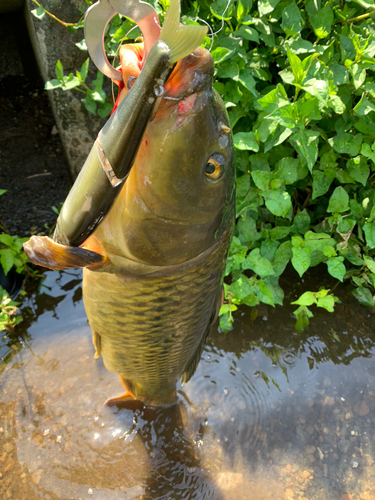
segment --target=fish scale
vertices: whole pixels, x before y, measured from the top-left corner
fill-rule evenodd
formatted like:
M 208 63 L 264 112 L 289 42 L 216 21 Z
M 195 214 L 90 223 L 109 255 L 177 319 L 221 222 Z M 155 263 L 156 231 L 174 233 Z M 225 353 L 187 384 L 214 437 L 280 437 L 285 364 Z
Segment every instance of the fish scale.
M 185 264 L 183 272 L 180 266 L 160 267 L 160 272 L 135 278 L 124 274 L 100 273 L 84 269 L 84 279 L 83 298 L 93 332 L 94 342 L 98 354 L 102 354 L 106 368 L 122 375 L 125 380 L 135 380 L 133 389 L 135 396 L 142 397 L 145 403 L 159 402 L 173 393 L 177 381 L 195 357 L 200 355 L 200 346 L 207 334 L 211 318 L 215 313 L 224 269 L 225 257 L 230 239 L 230 230 L 228 227 L 224 234 L 210 251 L 206 251 L 202 256 L 192 260 L 190 267 Z M 140 297 L 147 306 L 139 306 Z M 180 287 L 181 281 L 185 282 L 185 286 Z

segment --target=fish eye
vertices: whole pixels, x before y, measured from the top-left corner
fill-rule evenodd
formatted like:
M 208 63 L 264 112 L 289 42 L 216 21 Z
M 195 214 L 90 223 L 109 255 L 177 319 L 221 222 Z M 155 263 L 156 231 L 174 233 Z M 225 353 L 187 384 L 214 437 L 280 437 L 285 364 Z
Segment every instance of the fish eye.
M 209 179 L 213 180 L 217 180 L 222 176 L 224 169 L 224 159 L 221 155 L 215 154 L 209 158 L 209 159 L 205 167 L 205 176 Z

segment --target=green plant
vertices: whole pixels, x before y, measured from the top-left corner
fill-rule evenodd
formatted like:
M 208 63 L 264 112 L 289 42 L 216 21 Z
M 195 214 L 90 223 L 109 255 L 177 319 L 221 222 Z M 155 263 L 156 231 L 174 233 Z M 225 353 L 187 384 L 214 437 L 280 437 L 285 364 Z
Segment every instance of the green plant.
M 20 238 L 16 236 L 12 236 L 4 232 L 0 232 L 0 266 L 5 276 L 14 268 L 17 273 L 26 275 L 30 277 L 41 277 L 40 273 L 36 270 L 32 268 L 30 262 L 23 250 L 23 243 L 29 238 Z M 12 301 L 7 291 L 0 286 L 0 331 L 4 330 L 11 331 L 22 319 L 22 315 L 17 315 L 19 303 Z M 5 194 L 7 190 L 0 189 L 0 196 Z M 0 228 L 6 231 L 6 228 L 2 223 Z
M 89 85 L 86 83 L 89 69 L 89 58 L 87 58 L 80 69 L 74 73 L 64 74 L 64 67 L 59 59 L 55 67 L 55 72 L 56 78 L 45 83 L 45 90 L 54 90 L 59 88 L 65 91 L 74 89 L 80 93 L 86 95 L 81 100 L 87 111 L 93 114 L 98 114 L 100 118 L 105 118 L 110 115 L 113 108 L 113 99 L 112 95 L 107 95 L 103 87 L 104 75 L 98 70 L 96 74 L 96 79 L 92 80 Z M 105 47 L 108 57 L 116 59 L 119 46 L 123 41 L 135 39 L 141 35 L 139 28 L 127 19 L 120 15 L 116 15 L 110 22 L 105 41 Z M 76 23 L 67 23 L 59 19 L 48 11 L 44 9 L 43 5 L 35 0 L 31 0 L 38 8 L 31 11 L 34 16 L 41 20 L 47 15 L 51 17 L 71 31 L 75 32 L 83 27 L 83 17 Z M 160 2 L 161 6 L 156 1 L 150 2 L 158 12 L 160 18 L 162 19 L 164 15 L 164 11 L 169 2 Z M 86 41 L 83 39 L 75 45 L 82 51 L 87 51 Z M 91 0 L 84 0 L 89 7 L 93 3 Z M 82 15 L 85 9 L 82 5 L 80 9 Z
M 228 282 L 225 286 L 225 302 L 221 310 L 221 328 L 228 331 L 232 324 L 232 312 L 241 304 L 256 306 L 260 301 L 274 306 L 283 303 L 284 294 L 278 279 L 290 262 L 300 277 L 310 268 L 325 262 L 329 274 L 339 281 L 350 281 L 356 298 L 365 305 L 374 307 L 375 262 L 374 258 L 375 238 L 375 84 L 374 80 L 375 52 L 374 5 L 366 2 L 315 1 L 297 2 L 290 0 L 259 1 L 255 6 L 251 1 L 218 1 L 212 2 L 188 2 L 191 9 L 199 9 L 199 16 L 210 21 L 215 32 L 221 29 L 214 40 L 212 53 L 216 68 L 216 88 L 224 98 L 233 129 L 237 158 L 237 223 L 227 265 Z M 332 311 L 337 299 L 327 289 L 305 293 L 295 303 L 300 306 L 296 312 L 298 329 L 305 327 L 312 313 L 307 307 L 314 304 Z
M 340 282 L 349 282 L 354 296 L 363 304 L 374 308 L 375 262 L 375 41 L 375 4 L 361 0 L 308 0 L 304 2 L 292 0 L 261 0 L 253 4 L 252 0 L 202 0 L 182 2 L 185 23 L 197 23 L 197 15 L 212 27 L 213 35 L 205 39 L 206 48 L 211 48 L 215 64 L 215 86 L 225 101 L 234 135 L 234 141 L 237 152 L 237 222 L 226 268 L 225 301 L 221 310 L 221 329 L 230 330 L 233 321 L 232 312 L 241 304 L 255 306 L 261 302 L 274 306 L 283 304 L 284 294 L 278 280 L 289 263 L 301 278 L 308 269 L 324 263 L 329 274 Z M 337 298 L 324 289 L 303 294 L 295 303 L 300 306 L 296 311 L 297 327 L 303 329 L 312 313 L 307 307 L 314 304 L 332 311 Z M 126 33 L 128 22 L 118 18 L 110 29 L 107 47 L 115 54 L 116 45 Z M 152 5 L 165 9 L 169 1 Z
M 12 301 L 8 293 L 0 285 L 0 332 L 5 331 L 13 331 L 14 327 L 22 321 L 22 316 L 18 314 L 18 310 L 19 302 Z

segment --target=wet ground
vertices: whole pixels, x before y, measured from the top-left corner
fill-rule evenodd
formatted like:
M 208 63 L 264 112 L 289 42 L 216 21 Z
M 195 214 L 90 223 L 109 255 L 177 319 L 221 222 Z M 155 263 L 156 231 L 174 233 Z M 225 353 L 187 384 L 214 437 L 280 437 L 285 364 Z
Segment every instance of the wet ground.
M 257 320 L 251 322 L 249 310 L 237 314 L 234 331 L 226 335 L 217 331 L 210 337 L 195 375 L 188 384 L 179 387 L 177 406 L 164 410 L 147 409 L 137 405 L 123 409 L 102 407 L 106 398 L 122 391 L 117 376 L 106 371 L 101 360 L 95 360 L 90 331 L 82 303 L 79 271 L 59 273 L 48 272 L 39 292 L 29 297 L 23 307 L 24 320 L 14 336 L 2 339 L 0 354 L 0 498 L 23 500 L 35 499 L 128 500 L 134 499 L 297 500 L 375 500 L 375 328 L 375 317 L 351 298 L 344 289 L 334 290 L 343 301 L 333 314 L 317 310 L 311 325 L 301 334 L 296 333 L 291 308 L 259 308 Z M 291 274 L 290 281 L 282 283 L 289 291 L 286 302 L 303 292 L 306 286 Z M 311 276 L 309 286 L 316 280 Z

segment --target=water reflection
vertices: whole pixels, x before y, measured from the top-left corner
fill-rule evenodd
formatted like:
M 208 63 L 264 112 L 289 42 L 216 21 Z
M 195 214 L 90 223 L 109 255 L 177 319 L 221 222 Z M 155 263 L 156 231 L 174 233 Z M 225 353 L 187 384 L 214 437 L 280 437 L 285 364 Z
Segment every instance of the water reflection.
M 209 340 L 196 374 L 189 383 L 178 390 L 179 404 L 166 410 L 145 408 L 138 403 L 123 408 L 103 408 L 103 400 L 119 391 L 118 379 L 93 358 L 94 351 L 80 295 L 80 273 L 48 273 L 40 293 L 30 298 L 25 306 L 29 311 L 27 321 L 14 337 L 7 337 L 1 347 L 3 353 L 17 345 L 0 378 L 0 498 L 23 500 L 36 498 L 59 499 L 241 499 L 259 500 L 276 499 L 338 499 L 345 494 L 368 500 L 375 494 L 375 439 L 373 435 L 375 408 L 374 316 L 342 294 L 343 303 L 334 317 L 322 310 L 303 334 L 295 333 L 292 310 L 263 308 L 253 322 L 246 312 L 238 314 L 235 331 L 225 335 L 215 332 Z

